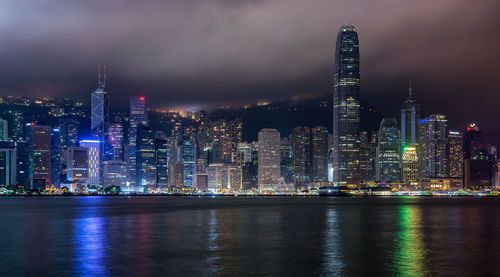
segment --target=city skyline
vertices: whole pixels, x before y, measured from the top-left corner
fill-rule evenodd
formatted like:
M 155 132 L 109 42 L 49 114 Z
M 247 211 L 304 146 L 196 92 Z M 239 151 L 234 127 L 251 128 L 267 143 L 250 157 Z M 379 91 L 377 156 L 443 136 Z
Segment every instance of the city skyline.
M 477 124 L 472 123 L 462 130 L 450 129 L 446 115 L 440 114 L 420 115 L 420 105 L 412 98 L 412 88 L 410 84 L 408 98 L 402 102 L 400 123 L 395 118 L 385 117 L 379 122 L 379 131 L 360 129 L 360 105 L 355 100 L 359 94 L 358 64 L 359 60 L 357 36 L 353 25 L 342 25 L 339 32 L 336 59 L 337 76 L 333 92 L 335 101 L 330 107 L 322 100 L 320 107 L 348 115 L 337 119 L 344 129 L 339 128 L 337 133 L 353 138 L 359 154 L 346 160 L 359 166 L 351 169 L 358 179 L 353 181 L 338 175 L 339 165 L 335 165 L 335 132 L 331 133 L 323 126 L 297 126 L 291 130 L 290 135 L 282 134 L 276 129 L 264 128 L 258 132 L 258 141 L 246 142 L 243 138 L 244 122 L 239 117 L 228 120 L 211 118 L 206 112 L 155 112 L 148 109 L 145 96 L 130 96 L 130 113 L 112 113 L 103 115 L 104 107 L 101 95 L 107 94 L 99 77 L 99 88 L 89 94 L 95 104 L 86 108 L 79 103 L 65 99 L 40 99 L 32 100 L 16 97 L 0 98 L 3 111 L 0 127 L 2 137 L 1 162 L 6 164 L 0 170 L 1 181 L 6 188 L 15 183 L 26 188 L 54 193 L 64 188 L 77 193 L 92 191 L 99 187 L 132 193 L 140 193 L 150 191 L 201 193 L 214 192 L 222 193 L 255 190 L 265 193 L 319 190 L 319 194 L 328 185 L 361 189 L 378 188 L 383 193 L 390 188 L 408 192 L 445 190 L 457 193 L 461 189 L 497 189 L 499 183 L 497 148 L 484 139 L 483 133 Z M 100 154 L 104 142 L 110 143 L 109 156 Z M 90 140 L 81 135 L 81 125 L 90 130 Z M 112 126 L 109 130 L 95 132 L 95 125 Z M 18 112 L 25 108 L 43 111 L 38 116 L 30 112 Z M 355 122 L 355 128 L 344 128 Z M 18 131 L 24 127 L 24 138 Z
M 324 0 L 145 0 L 26 0 L 0 2 L 0 57 L 4 66 L 0 68 L 0 213 L 2 249 L 0 276 L 212 276 L 496 276 L 500 250 L 500 127 L 496 122 L 500 115 L 500 38 L 498 34 L 500 0 L 380 1 Z
M 364 5 L 342 1 L 318 1 L 313 6 L 290 0 L 284 13 L 275 12 L 281 5 L 271 2 L 244 1 L 229 6 L 215 1 L 164 4 L 154 0 L 148 8 L 129 1 L 100 3 L 98 10 L 72 3 L 37 1 L 32 5 L 21 5 L 14 2 L 3 3 L 4 20 L 0 27 L 0 35 L 12 38 L 5 41 L 0 57 L 10 65 L 1 70 L 0 95 L 51 96 L 71 95 L 80 101 L 91 104 L 86 92 L 95 88 L 95 70 L 97 64 L 107 64 L 109 68 L 108 85 L 111 101 L 124 110 L 128 103 L 116 95 L 144 95 L 151 99 L 152 107 L 167 105 L 208 108 L 222 105 L 255 103 L 262 100 L 275 101 L 330 95 L 332 73 L 330 52 L 334 49 L 336 28 L 344 23 L 354 23 L 362 35 L 362 100 L 391 116 L 397 116 L 399 99 L 405 96 L 409 81 L 414 81 L 414 96 L 422 106 L 424 113 L 444 113 L 461 127 L 474 121 L 489 129 L 498 142 L 500 130 L 488 120 L 495 109 L 500 85 L 496 78 L 498 64 L 487 62 L 498 57 L 499 38 L 491 35 L 499 19 L 494 13 L 500 4 L 496 1 L 482 1 L 480 5 L 467 1 L 442 1 L 434 7 L 423 3 L 402 3 L 395 1 Z M 272 29 L 253 23 L 255 19 L 274 23 Z M 109 21 L 94 22 L 93 17 L 104 14 Z M 173 22 L 181 23 L 178 28 L 161 28 Z M 469 79 L 471 67 L 480 72 Z M 443 107 L 439 104 L 445 101 L 450 104 Z M 36 22 L 52 22 L 47 26 Z M 138 28 L 147 31 L 136 34 Z M 470 111 L 470 115 L 464 115 L 463 110 Z M 473 41 L 469 39 L 471 34 L 476 35 Z M 192 23 L 186 18 L 196 18 Z M 301 18 L 302 25 L 294 18 Z M 33 15 L 29 21 L 26 15 Z
M 291 121 L 296 127 L 281 134 L 283 121 L 266 118 L 266 111 L 279 110 L 272 101 L 260 101 L 254 105 L 234 106 L 225 117 L 218 117 L 201 109 L 188 111 L 164 110 L 155 109 L 159 104 L 147 94 L 139 93 L 129 96 L 125 93 L 110 92 L 107 82 L 107 65 L 98 64 L 97 77 L 98 88 L 87 93 L 91 100 L 89 109 L 82 103 L 66 98 L 54 98 L 44 97 L 32 100 L 20 97 L 2 97 L 2 133 L 3 141 L 14 141 L 14 152 L 19 160 L 9 161 L 12 145 L 6 144 L 4 162 L 9 162 L 4 168 L 18 168 L 16 176 L 20 180 L 4 179 L 4 186 L 21 184 L 26 188 L 58 191 L 64 187 L 74 193 L 100 187 L 109 188 L 111 183 L 120 183 L 119 189 L 129 193 L 139 193 L 157 190 L 168 192 L 226 193 L 232 191 L 257 190 L 262 193 L 290 191 L 290 184 L 297 191 L 319 190 L 320 194 L 330 186 L 357 189 L 375 187 L 418 191 L 498 188 L 498 164 L 496 144 L 490 144 L 475 122 L 467 121 L 467 128 L 454 128 L 443 108 L 437 112 L 429 113 L 414 92 L 414 82 L 409 81 L 408 94 L 387 110 L 398 108 L 398 117 L 388 116 L 384 109 L 378 113 L 369 104 L 363 103 L 362 96 L 366 94 L 363 84 L 362 64 L 364 64 L 363 38 L 356 25 L 349 23 L 340 25 L 332 54 L 334 59 L 329 82 L 332 86 L 331 98 L 319 104 L 319 110 L 331 112 L 331 122 L 315 118 L 306 125 Z M 245 110 L 264 107 L 255 111 L 253 120 L 260 122 L 257 140 L 243 140 L 243 131 L 250 120 L 240 118 Z M 80 166 L 83 152 L 87 153 L 88 161 L 86 178 L 74 173 L 86 170 Z M 319 98 L 311 94 L 292 99 L 296 104 Z M 126 99 L 128 103 L 128 112 L 117 111 Z M 248 141 L 250 154 L 239 150 Z M 297 106 L 288 108 L 288 112 L 297 110 Z M 27 142 L 28 150 L 20 149 Z M 195 184 L 200 184 L 205 188 L 201 190 Z M 119 98 L 113 101 L 113 93 Z

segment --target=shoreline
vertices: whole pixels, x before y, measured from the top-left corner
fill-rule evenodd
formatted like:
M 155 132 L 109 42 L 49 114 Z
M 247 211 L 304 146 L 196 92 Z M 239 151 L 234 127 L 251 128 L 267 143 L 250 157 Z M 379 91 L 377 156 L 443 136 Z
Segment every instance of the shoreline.
M 175 198 L 179 197 L 194 198 L 357 198 L 431 198 L 435 197 L 442 198 L 498 198 L 500 199 L 499 195 L 473 195 L 456 194 L 450 195 L 443 194 L 435 195 L 430 194 L 414 195 L 327 195 L 329 196 L 321 195 L 302 195 L 278 194 L 274 195 L 266 194 L 240 195 L 242 194 L 205 194 L 201 195 L 195 194 L 6 194 L 4 195 L 0 195 L 0 198 L 19 198 L 28 197 L 38 198 L 69 197 L 146 197 L 171 197 Z

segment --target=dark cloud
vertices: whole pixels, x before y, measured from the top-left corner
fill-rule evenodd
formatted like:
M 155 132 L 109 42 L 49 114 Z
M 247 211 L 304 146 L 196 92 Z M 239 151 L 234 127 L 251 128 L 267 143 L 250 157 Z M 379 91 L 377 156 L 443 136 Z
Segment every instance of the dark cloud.
M 265 98 L 269 100 L 287 99 L 299 95 L 326 95 L 331 93 L 334 44 L 339 25 L 350 22 L 357 26 L 360 37 L 362 80 L 362 98 L 389 115 L 396 114 L 409 81 L 413 80 L 417 97 L 426 112 L 440 112 L 448 114 L 453 127 L 463 126 L 468 120 L 477 120 L 500 138 L 500 129 L 493 124 L 491 118 L 498 117 L 496 110 L 500 88 L 500 39 L 498 35 L 500 0 L 463 0 L 413 1 L 390 0 L 370 1 L 336 0 L 217 1 L 213 0 L 157 1 L 113 0 L 102 1 L 22 0 L 1 2 L 0 7 L 1 68 L 0 93 L 28 95 L 72 95 L 84 101 L 95 86 L 96 64 L 108 63 L 109 75 L 108 83 L 114 106 L 126 106 L 123 95 L 146 94 L 158 105 L 210 105 L 253 102 Z

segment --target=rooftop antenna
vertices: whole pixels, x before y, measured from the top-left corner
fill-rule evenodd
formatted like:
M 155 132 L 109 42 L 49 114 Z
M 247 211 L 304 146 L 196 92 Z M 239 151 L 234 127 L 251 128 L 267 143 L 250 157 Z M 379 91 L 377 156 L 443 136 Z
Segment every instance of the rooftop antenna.
M 106 79 L 107 75 L 106 74 L 106 70 L 107 66 L 105 64 L 104 66 L 104 72 L 103 72 L 104 74 L 102 86 L 104 89 L 106 85 Z
M 99 63 L 98 68 L 98 83 L 100 89 L 102 87 L 101 72 L 101 66 Z
M 413 98 L 412 97 L 412 83 L 410 79 L 409 90 L 409 99 Z

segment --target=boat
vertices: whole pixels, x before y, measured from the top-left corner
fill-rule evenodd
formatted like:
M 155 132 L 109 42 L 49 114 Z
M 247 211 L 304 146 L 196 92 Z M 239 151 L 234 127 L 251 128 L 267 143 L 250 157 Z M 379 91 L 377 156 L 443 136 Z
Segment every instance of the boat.
M 351 189 L 345 186 L 336 186 L 338 187 L 332 186 L 325 186 L 319 188 L 319 196 L 339 196 L 337 197 L 344 196 L 351 196 Z

